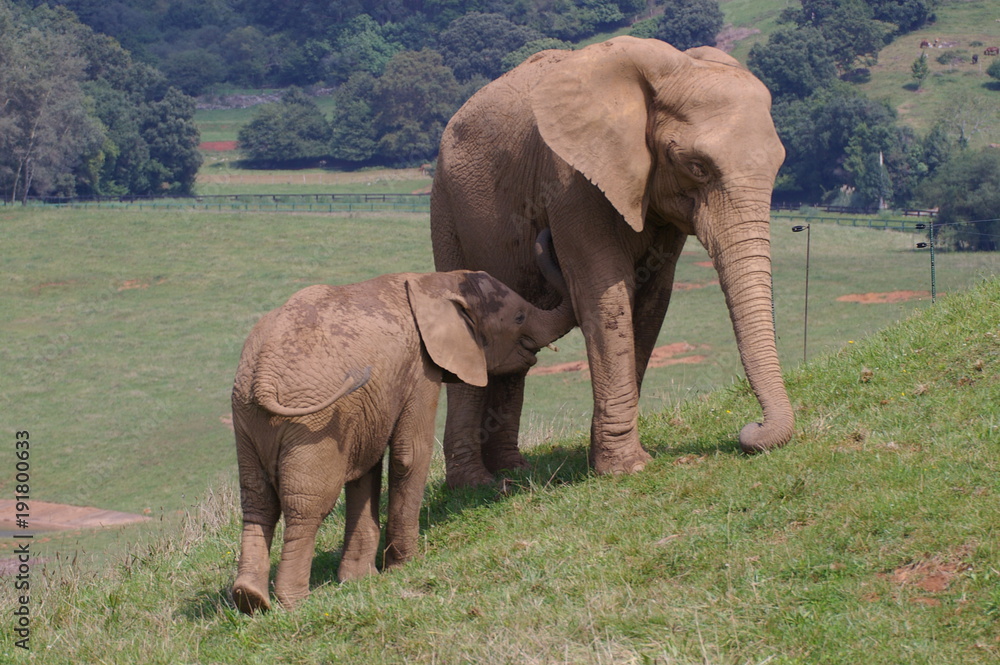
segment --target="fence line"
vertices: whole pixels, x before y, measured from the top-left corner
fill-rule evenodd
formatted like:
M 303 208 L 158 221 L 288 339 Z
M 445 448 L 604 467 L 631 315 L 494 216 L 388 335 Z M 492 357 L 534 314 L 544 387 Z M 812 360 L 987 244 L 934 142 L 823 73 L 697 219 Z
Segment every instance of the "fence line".
M 156 210 L 192 210 L 266 212 L 429 212 L 430 198 L 428 194 L 396 194 L 347 193 L 343 194 L 252 194 L 198 195 L 180 198 L 142 197 L 117 197 L 82 199 L 76 198 L 28 198 L 26 205 L 49 206 L 88 209 L 134 208 Z
M 96 197 L 90 198 L 37 197 L 26 199 L 26 204 L 76 208 L 132 208 L 162 210 L 204 210 L 258 212 L 429 212 L 430 194 L 387 194 L 357 193 L 301 194 L 289 193 L 285 194 L 220 194 L 170 198 L 147 196 Z M 824 222 L 847 226 L 884 229 L 912 230 L 918 222 L 900 219 L 875 218 L 868 216 L 874 211 L 838 206 L 819 206 L 812 209 L 839 215 L 838 217 L 817 216 L 800 212 L 800 205 L 776 204 L 772 207 L 775 217 L 791 221 Z M 933 217 L 935 210 L 903 210 L 896 213 L 904 217 Z
M 874 217 L 832 217 L 790 213 L 783 211 L 777 211 L 772 216 L 772 221 L 780 220 L 792 223 L 827 223 L 850 227 L 889 230 L 910 231 L 920 230 L 928 222 L 918 219 L 898 219 Z

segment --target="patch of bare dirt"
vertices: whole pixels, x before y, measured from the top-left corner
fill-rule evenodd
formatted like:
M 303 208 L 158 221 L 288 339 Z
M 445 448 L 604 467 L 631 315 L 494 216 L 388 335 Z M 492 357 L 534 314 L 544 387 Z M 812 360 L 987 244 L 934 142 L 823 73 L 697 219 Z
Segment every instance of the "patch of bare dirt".
M 28 521 L 28 529 L 19 528 L 16 521 L 16 500 L 0 500 L 0 532 L 29 532 L 34 533 L 78 529 L 88 529 L 115 526 L 149 520 L 146 516 L 91 507 L 84 507 L 39 501 L 29 501 L 30 515 Z
M 218 152 L 233 151 L 237 149 L 238 145 L 238 141 L 216 141 L 212 142 L 203 142 L 198 145 L 199 149 L 206 151 Z
M 117 286 L 117 290 L 118 292 L 129 290 L 149 288 L 152 283 L 156 285 L 161 284 L 166 281 L 164 278 L 160 278 L 153 282 L 148 281 L 150 280 L 134 279 L 125 280 Z
M 698 348 L 685 342 L 681 342 L 654 348 L 647 367 L 662 367 L 680 364 L 697 364 L 703 362 L 708 358 L 704 355 L 693 355 L 677 357 L 681 354 L 690 353 Z M 536 367 L 529 370 L 529 375 L 543 375 L 570 372 L 590 372 L 587 360 L 582 360 L 541 367 Z M 708 349 L 708 347 L 702 344 L 701 349 Z
M 738 28 L 731 25 L 726 25 L 716 37 L 716 47 L 728 53 L 731 52 L 736 43 L 752 35 L 760 33 L 760 29 L 742 27 Z
M 696 266 L 710 268 L 714 268 L 714 265 L 712 261 L 699 261 L 694 263 Z
M 56 288 L 75 285 L 77 281 L 73 280 L 68 281 L 60 281 L 48 282 L 39 284 L 32 288 L 33 293 L 36 295 L 40 294 L 43 290 L 47 289 Z
M 930 291 L 910 291 L 902 290 L 900 291 L 884 292 L 880 293 L 874 292 L 862 294 L 850 294 L 841 296 L 836 299 L 839 302 L 852 302 L 866 304 L 879 304 L 903 302 L 916 299 L 923 299 L 931 297 Z
M 714 279 L 707 282 L 675 282 L 673 286 L 673 291 L 683 291 L 694 290 L 704 288 L 711 286 L 719 285 L 719 279 Z
M 962 573 L 971 569 L 971 565 L 965 560 L 972 554 L 973 546 L 967 543 L 951 554 L 931 556 L 899 567 L 884 575 L 901 587 L 909 587 L 918 591 L 930 594 L 939 594 L 948 591 L 953 581 Z M 915 595 L 909 602 L 931 606 L 939 605 L 940 601 L 935 598 Z

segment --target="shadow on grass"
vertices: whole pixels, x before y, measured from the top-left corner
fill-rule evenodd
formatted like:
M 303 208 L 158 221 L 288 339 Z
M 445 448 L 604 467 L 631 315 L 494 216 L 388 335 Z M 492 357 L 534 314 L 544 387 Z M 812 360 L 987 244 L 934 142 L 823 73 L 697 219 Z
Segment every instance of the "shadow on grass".
M 502 505 L 518 495 L 558 486 L 578 484 L 595 478 L 588 461 L 588 441 L 582 436 L 566 443 L 540 446 L 523 451 L 531 466 L 527 469 L 503 471 L 497 474 L 497 481 L 489 485 L 451 490 L 442 484 L 429 487 L 420 514 L 421 534 L 434 525 L 464 518 L 468 512 Z M 708 433 L 683 438 L 680 443 L 661 440 L 654 435 L 644 435 L 644 447 L 653 457 L 652 465 L 669 465 L 676 459 L 692 455 L 702 456 L 715 454 L 742 455 L 736 437 L 719 438 Z M 202 591 L 185 603 L 178 614 L 194 622 L 235 610 L 228 587 Z M 337 574 L 343 555 L 342 542 L 332 549 L 316 549 L 311 567 L 309 591 L 330 584 L 338 585 Z M 383 532 L 378 552 L 383 552 L 385 547 L 385 523 L 387 492 L 383 491 L 381 508 Z M 275 536 L 274 548 L 282 547 L 282 529 Z M 269 578 L 273 584 L 278 566 L 272 563 Z M 377 561 L 380 571 L 383 565 L 381 554 Z M 271 594 L 272 607 L 278 601 Z M 342 511 L 342 501 L 337 505 Z
M 228 609 L 236 611 L 231 599 L 229 587 L 215 590 L 203 590 L 193 597 L 185 601 L 178 613 L 179 615 L 192 622 L 199 621 L 218 616 Z
M 523 452 L 530 465 L 529 469 L 500 471 L 494 483 L 480 487 L 449 489 L 443 485 L 430 488 L 421 512 L 421 530 L 462 517 L 465 512 L 493 505 L 500 505 L 520 493 L 556 486 L 577 484 L 596 477 L 588 463 L 588 443 L 585 439 L 567 443 L 530 449 Z M 705 434 L 687 437 L 679 443 L 658 440 L 654 437 L 644 440 L 643 446 L 653 457 L 651 464 L 663 463 L 684 456 L 721 454 L 743 456 L 736 436 L 721 438 Z

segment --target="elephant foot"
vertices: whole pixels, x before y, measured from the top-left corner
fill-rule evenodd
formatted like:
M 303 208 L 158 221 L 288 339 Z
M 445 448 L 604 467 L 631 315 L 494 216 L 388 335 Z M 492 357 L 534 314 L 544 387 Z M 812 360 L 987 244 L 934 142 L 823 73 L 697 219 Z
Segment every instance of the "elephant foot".
M 591 466 L 598 475 L 624 475 L 637 473 L 643 470 L 648 462 L 652 460 L 652 456 L 639 446 L 636 451 L 631 451 L 626 454 L 621 453 L 617 454 L 605 453 L 592 455 Z
M 366 560 L 350 560 L 346 558 L 342 560 L 337 573 L 338 581 L 341 583 L 359 579 L 371 574 L 377 573 L 377 569 L 372 561 Z
M 494 476 L 483 466 L 478 467 L 458 469 L 447 469 L 446 474 L 446 484 L 451 489 L 455 489 L 465 487 L 476 487 L 482 485 L 488 485 L 494 483 Z
M 483 461 L 485 466 L 488 471 L 495 473 L 503 469 L 526 469 L 530 468 L 530 464 L 523 456 L 516 447 L 500 450 L 483 450 Z
M 287 610 L 293 610 L 300 602 L 304 600 L 310 595 L 308 590 L 301 592 L 283 592 L 276 588 L 275 591 L 275 595 L 281 606 Z
M 252 615 L 259 612 L 261 613 L 269 611 L 271 607 L 267 592 L 253 587 L 254 586 L 244 581 L 237 580 L 232 590 L 232 597 L 239 611 L 245 614 Z

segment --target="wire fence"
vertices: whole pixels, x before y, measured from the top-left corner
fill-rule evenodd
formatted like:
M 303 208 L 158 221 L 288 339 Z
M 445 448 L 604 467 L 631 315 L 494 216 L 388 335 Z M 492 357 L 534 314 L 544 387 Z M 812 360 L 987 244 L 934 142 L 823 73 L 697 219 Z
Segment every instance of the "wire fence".
M 430 198 L 429 194 L 400 194 L 338 193 L 334 194 L 256 194 L 200 195 L 173 198 L 149 197 L 61 198 L 56 197 L 30 198 L 24 202 L 29 206 L 48 206 L 85 209 L 196 210 L 230 212 L 412 212 L 430 212 Z
M 264 212 L 429 212 L 430 194 L 397 193 L 337 193 L 317 194 L 274 193 L 270 194 L 219 194 L 176 197 L 135 196 L 77 198 L 61 197 L 29 197 L 23 203 L 30 206 L 40 205 L 61 207 L 110 209 L 125 208 L 168 210 L 198 210 Z M 778 217 L 833 223 L 841 225 L 874 228 L 910 229 L 918 221 L 875 217 L 877 211 L 840 206 L 803 206 L 799 204 L 775 204 L 772 209 Z M 924 218 L 933 217 L 936 210 L 896 210 L 898 216 Z M 816 211 L 833 214 L 837 216 L 815 216 Z M 809 209 L 810 213 L 801 213 L 802 209 Z M 7 200 L 3 205 L 12 205 Z
M 924 297 L 933 303 L 945 292 L 960 291 L 983 279 L 996 279 L 1000 274 L 1000 218 L 939 224 L 930 221 L 879 219 L 852 219 L 780 214 L 773 216 L 776 221 L 793 222 L 790 227 L 780 225 L 772 229 L 772 234 L 789 230 L 794 233 L 804 233 L 804 301 L 802 337 L 803 341 L 802 358 L 807 363 L 810 322 L 810 263 L 813 226 L 827 224 L 907 232 L 912 240 L 908 242 L 902 239 L 901 246 L 909 245 L 904 252 L 923 262 L 926 268 L 918 284 L 912 283 L 908 285 L 919 290 L 864 294 L 855 294 L 860 298 L 849 302 L 893 302 L 892 298 L 897 296 L 903 299 Z M 974 239 L 977 247 L 990 247 L 992 251 L 970 251 L 960 242 L 948 238 L 943 245 L 941 239 L 950 235 Z M 878 271 L 894 270 L 887 265 L 856 265 L 855 270 Z M 913 270 L 900 270 L 900 264 L 895 263 L 897 279 L 914 279 Z M 823 277 L 828 280 L 830 276 L 828 269 Z M 867 295 L 873 299 L 860 299 Z M 942 290 L 942 280 L 947 285 Z

